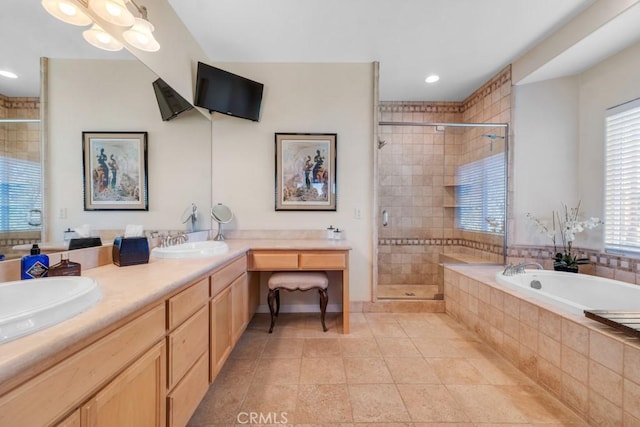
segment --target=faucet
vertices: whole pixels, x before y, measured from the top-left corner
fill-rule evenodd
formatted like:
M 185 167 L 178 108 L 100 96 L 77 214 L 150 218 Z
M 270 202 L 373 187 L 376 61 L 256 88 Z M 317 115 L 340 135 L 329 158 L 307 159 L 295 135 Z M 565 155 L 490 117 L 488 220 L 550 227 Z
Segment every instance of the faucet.
M 525 267 L 530 266 L 534 266 L 539 270 L 543 270 L 544 268 L 542 265 L 536 262 L 524 262 L 520 263 L 514 267 L 513 266 L 514 274 L 521 274 L 525 272 Z
M 188 207 L 187 210 L 183 216 L 183 223 L 187 223 L 189 220 L 191 223 L 191 231 L 194 232 L 196 228 L 196 223 L 198 215 L 198 210 L 197 206 L 193 203 L 191 205 L 191 210 L 190 214 L 187 215 L 188 211 Z
M 188 235 L 186 233 L 182 232 L 175 235 L 171 235 L 167 236 L 167 244 L 168 246 L 172 246 L 178 244 L 184 243 L 189 240 L 188 239 Z
M 511 263 L 510 263 L 506 265 L 502 273 L 505 276 L 512 276 L 514 273 L 514 265 Z
M 502 273 L 505 276 L 511 276 L 524 273 L 525 271 L 525 267 L 530 266 L 535 266 L 539 270 L 543 270 L 544 268 L 542 265 L 536 262 L 522 262 L 514 266 L 512 263 L 506 265 Z

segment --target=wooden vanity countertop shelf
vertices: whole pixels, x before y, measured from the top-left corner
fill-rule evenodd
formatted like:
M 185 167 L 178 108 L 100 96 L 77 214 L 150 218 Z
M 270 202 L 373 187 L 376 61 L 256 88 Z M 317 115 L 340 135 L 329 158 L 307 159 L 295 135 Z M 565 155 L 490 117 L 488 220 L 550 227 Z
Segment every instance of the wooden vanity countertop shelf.
M 339 271 L 341 275 L 342 291 L 342 334 L 349 334 L 349 252 L 351 248 L 348 242 L 343 240 L 314 240 L 282 241 L 265 239 L 253 241 L 248 252 L 247 270 L 251 272 L 270 271 Z

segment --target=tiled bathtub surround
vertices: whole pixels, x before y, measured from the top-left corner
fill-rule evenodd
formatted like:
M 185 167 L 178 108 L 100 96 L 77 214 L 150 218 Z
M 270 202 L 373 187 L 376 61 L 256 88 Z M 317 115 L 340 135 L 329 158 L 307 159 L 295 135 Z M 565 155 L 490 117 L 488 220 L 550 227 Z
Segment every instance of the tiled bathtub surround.
M 526 374 L 586 418 L 593 425 L 620 426 L 640 426 L 640 340 L 627 337 L 608 327 L 586 318 L 565 313 L 556 308 L 507 290 L 496 283 L 494 277 L 500 268 L 484 266 L 451 266 L 445 270 L 445 296 L 447 313 L 475 332 L 484 340 Z

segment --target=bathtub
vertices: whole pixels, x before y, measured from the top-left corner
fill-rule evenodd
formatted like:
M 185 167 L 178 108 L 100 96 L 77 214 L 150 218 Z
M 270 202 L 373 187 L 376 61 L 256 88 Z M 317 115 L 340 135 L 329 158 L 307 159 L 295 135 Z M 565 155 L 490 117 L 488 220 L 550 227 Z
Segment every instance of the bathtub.
M 526 270 L 525 273 L 509 276 L 505 276 L 500 272 L 496 274 L 496 281 L 507 288 L 556 306 L 575 314 L 583 315 L 584 309 L 632 311 L 640 312 L 640 286 L 590 275 L 544 270 Z M 531 286 L 541 287 L 537 289 Z

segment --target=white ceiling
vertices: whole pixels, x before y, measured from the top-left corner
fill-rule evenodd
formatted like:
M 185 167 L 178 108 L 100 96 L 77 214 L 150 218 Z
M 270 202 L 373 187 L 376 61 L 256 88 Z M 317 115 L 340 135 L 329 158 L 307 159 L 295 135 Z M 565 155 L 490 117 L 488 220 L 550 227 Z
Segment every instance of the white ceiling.
M 213 62 L 380 62 L 380 100 L 461 101 L 495 74 L 591 4 L 593 0 L 236 0 L 167 0 Z M 37 96 L 39 92 L 39 57 L 72 58 L 134 58 L 126 50 L 118 53 L 104 52 L 87 44 L 80 35 L 84 29 L 63 23 L 48 15 L 37 0 L 3 0 L 3 10 L 12 12 L 0 15 L 0 69 L 8 69 L 20 75 L 18 80 L 0 79 L 0 92 L 8 96 Z M 442 80 L 429 86 L 423 80 L 429 73 L 438 73 Z M 149 18 L 153 23 L 153 11 L 150 5 Z

